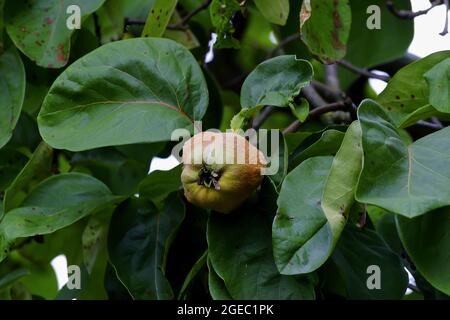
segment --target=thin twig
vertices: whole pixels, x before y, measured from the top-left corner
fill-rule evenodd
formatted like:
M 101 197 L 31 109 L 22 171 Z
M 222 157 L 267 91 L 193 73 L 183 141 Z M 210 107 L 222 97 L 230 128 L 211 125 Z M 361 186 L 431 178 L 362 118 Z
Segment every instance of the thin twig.
M 433 130 L 438 130 L 443 129 L 443 125 L 439 123 L 430 122 L 422 120 L 419 120 L 417 123 L 417 125 L 424 127 L 426 127 Z
M 400 10 L 396 9 L 394 4 L 392 0 L 387 0 L 386 2 L 386 6 L 390 12 L 394 14 L 396 16 L 402 19 L 413 19 L 416 17 L 427 14 L 428 12 L 436 6 L 442 4 L 442 0 L 438 0 L 431 2 L 431 6 L 429 8 L 415 12 L 408 10 Z M 447 1 L 448 3 L 448 0 L 444 0 L 444 2 Z
M 179 23 L 173 24 L 169 24 L 166 28 L 170 30 L 186 30 L 189 28 L 187 24 L 191 19 L 193 17 L 201 11 L 205 9 L 211 4 L 212 0 L 206 0 L 196 8 L 194 9 L 181 19 Z M 129 25 L 141 25 L 141 26 L 145 25 L 146 21 L 142 20 L 136 20 L 125 18 L 125 27 Z
M 201 11 L 207 8 L 212 2 L 212 0 L 206 0 L 196 8 L 189 13 L 185 16 L 184 16 L 180 22 L 181 25 L 186 25 L 192 17 L 199 13 Z
M 340 82 L 339 82 L 337 66 L 336 64 L 327 64 L 329 65 L 325 65 L 325 77 L 326 83 L 331 89 L 336 91 L 340 91 Z
M 325 105 L 327 102 L 318 93 L 312 85 L 308 85 L 301 90 L 302 95 L 306 98 L 312 107 L 315 108 Z
M 274 107 L 272 106 L 266 106 L 259 114 L 254 120 L 253 123 L 252 127 L 254 130 L 258 130 L 263 124 L 274 110 Z
M 341 61 L 336 62 L 343 67 L 357 74 L 359 74 L 368 78 L 378 79 L 379 80 L 387 82 L 390 80 L 390 76 L 381 75 L 374 73 L 362 68 L 355 66 L 349 62 L 344 60 L 339 60 Z
M 446 6 L 445 15 L 445 25 L 443 31 L 439 34 L 442 36 L 446 36 L 444 35 L 448 34 L 448 26 L 449 22 L 448 17 L 448 12 L 450 8 L 449 0 L 444 0 L 445 8 Z
M 421 293 L 421 291 L 417 286 L 410 283 L 408 283 L 408 288 L 417 293 Z
M 273 57 L 276 53 L 277 51 L 281 49 L 288 44 L 292 42 L 300 39 L 300 34 L 298 33 L 296 33 L 289 36 L 288 36 L 279 42 L 276 47 L 270 50 L 267 55 L 268 58 Z
M 334 111 L 341 110 L 348 108 L 348 107 L 347 103 L 343 101 L 338 101 L 340 102 L 329 103 L 331 104 L 326 104 L 320 107 L 311 110 L 306 120 L 315 118 L 322 114 Z M 288 127 L 283 130 L 283 134 L 291 133 L 297 131 L 300 126 L 302 122 L 299 121 L 299 120 L 295 120 L 297 121 L 292 122 Z

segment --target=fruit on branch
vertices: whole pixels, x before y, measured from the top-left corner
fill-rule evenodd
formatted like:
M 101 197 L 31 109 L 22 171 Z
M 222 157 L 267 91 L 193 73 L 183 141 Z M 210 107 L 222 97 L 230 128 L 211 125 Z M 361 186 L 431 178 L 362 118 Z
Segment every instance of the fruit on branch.
M 260 170 L 268 164 L 263 153 L 250 143 L 242 136 L 235 133 L 207 132 L 198 133 L 186 142 L 183 148 L 183 169 L 181 178 L 186 198 L 189 202 L 200 207 L 214 210 L 223 213 L 229 213 L 241 205 L 261 183 L 263 178 Z

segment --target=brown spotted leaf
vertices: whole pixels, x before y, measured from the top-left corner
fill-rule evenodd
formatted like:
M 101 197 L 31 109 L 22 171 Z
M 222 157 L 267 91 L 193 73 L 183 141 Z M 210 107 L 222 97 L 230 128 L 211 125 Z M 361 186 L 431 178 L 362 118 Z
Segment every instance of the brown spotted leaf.
M 87 16 L 95 11 L 102 5 L 105 0 L 45 0 L 33 1 L 18 0 L 6 2 L 5 13 L 7 32 L 15 44 L 23 53 L 40 66 L 50 68 L 60 68 L 67 64 L 70 51 L 70 43 L 71 35 L 77 29 L 69 29 L 68 25 L 75 21 L 77 11 L 67 10 L 71 6 L 78 6 L 81 21 Z
M 332 63 L 343 58 L 346 53 L 347 41 L 349 37 L 351 22 L 351 11 L 348 0 L 304 0 L 300 14 L 300 28 L 302 39 L 308 47 L 312 54 L 316 56 L 322 61 L 326 63 Z

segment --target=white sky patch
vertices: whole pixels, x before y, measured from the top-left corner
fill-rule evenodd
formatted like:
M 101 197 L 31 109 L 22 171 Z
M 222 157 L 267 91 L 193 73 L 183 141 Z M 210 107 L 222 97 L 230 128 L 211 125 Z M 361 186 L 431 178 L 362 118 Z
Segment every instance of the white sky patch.
M 51 265 L 53 268 L 55 272 L 57 280 L 58 286 L 58 290 L 60 290 L 68 281 L 67 260 L 65 255 L 58 255 L 51 261 Z
M 149 173 L 150 173 L 156 170 L 161 170 L 165 171 L 170 170 L 180 164 L 178 160 L 172 155 L 168 156 L 170 157 L 164 158 L 154 157 L 151 162 L 150 167 Z
M 209 50 L 206 55 L 204 61 L 206 64 L 211 62 L 214 58 L 214 45 L 217 39 L 217 35 L 216 33 L 212 33 L 211 35 L 211 39 L 208 44 Z
M 373 90 L 378 94 L 379 94 L 386 88 L 387 84 L 386 82 L 378 79 L 369 78 L 369 83 Z M 373 73 L 381 75 L 388 75 L 387 73 L 380 71 L 376 70 L 372 70 Z
M 407 51 L 420 57 L 424 57 L 437 51 L 450 50 L 450 32 L 445 36 L 441 36 L 439 33 L 443 31 L 445 20 L 445 13 L 446 9 L 444 5 L 441 5 L 434 8 L 424 15 L 419 16 L 414 19 L 415 30 L 414 34 L 414 38 L 408 50 Z M 413 0 L 412 3 L 412 8 L 414 12 L 426 9 L 430 7 L 430 4 L 428 0 Z M 446 13 L 450 15 L 450 11 Z
M 272 30 L 269 34 L 269 39 L 271 42 L 272 43 L 276 45 L 278 44 L 278 41 L 276 37 L 274 32 Z
M 408 275 L 409 283 L 410 284 L 414 286 L 416 286 L 416 282 L 414 278 L 407 268 L 406 267 L 404 268 Z M 413 291 L 411 289 L 407 288 L 405 294 L 407 295 L 413 293 Z

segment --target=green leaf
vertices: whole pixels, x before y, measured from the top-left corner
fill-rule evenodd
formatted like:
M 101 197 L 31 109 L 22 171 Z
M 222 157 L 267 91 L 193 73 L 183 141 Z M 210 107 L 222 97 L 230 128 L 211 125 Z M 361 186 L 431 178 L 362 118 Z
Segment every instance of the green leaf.
M 23 201 L 20 208 L 14 209 L 7 213 L 4 217 L 0 225 L 0 229 L 7 240 L 13 240 L 20 237 L 26 237 L 50 233 L 67 226 L 94 212 L 111 205 L 120 200 L 120 197 L 113 196 L 107 187 L 102 183 L 93 177 L 76 173 L 69 173 L 53 176 L 45 180 L 36 187 L 31 192 Z
M 360 176 L 356 193 L 356 198 L 359 202 L 371 204 L 408 217 L 415 217 L 437 208 L 450 204 L 450 177 L 448 169 L 450 165 L 450 128 L 446 128 L 420 139 L 409 145 L 404 144 L 389 117 L 377 103 L 369 100 L 364 100 L 358 109 L 358 114 L 362 131 L 362 142 L 364 153 L 363 169 Z
M 178 166 L 168 171 L 154 171 L 143 180 L 142 181 L 139 186 L 139 195 L 144 198 L 149 199 L 155 202 L 158 202 L 162 200 L 169 194 L 178 189 L 181 185 L 181 181 L 180 179 L 182 170 L 182 166 L 178 164 Z
M 450 273 L 447 271 L 450 270 L 450 209 L 447 207 L 433 211 L 421 216 L 412 219 L 396 216 L 396 223 L 400 238 L 413 263 L 424 277 L 428 281 L 437 289 L 450 296 Z
M 116 271 L 112 265 L 108 262 L 106 267 L 104 281 L 104 286 L 109 300 L 132 300 L 131 296 L 125 286 L 120 281 L 117 277 Z
M 4 289 L 12 285 L 13 284 L 18 280 L 30 274 L 29 270 L 25 268 L 19 268 L 1 277 L 0 278 L 0 290 Z
M 118 278 L 126 287 L 134 299 L 172 299 L 174 295 L 171 287 L 165 276 L 165 263 L 172 240 L 185 215 L 184 205 L 175 192 L 164 202 L 163 210 L 158 210 L 152 203 L 142 199 L 132 198 L 117 208 L 112 217 L 108 240 L 108 249 L 110 260 L 116 270 Z
M 86 55 L 71 65 L 59 76 L 50 89 L 38 118 L 39 129 L 44 140 L 53 147 L 77 151 L 106 146 L 148 142 L 169 141 L 173 130 L 184 128 L 192 130 L 194 121 L 202 119 L 208 104 L 208 93 L 205 81 L 197 62 L 188 50 L 171 40 L 156 38 L 122 40 L 107 44 Z M 124 58 L 123 51 L 128 53 Z
M 305 278 L 298 279 L 292 276 L 280 275 L 273 260 L 271 238 L 271 224 L 272 216 L 254 206 L 249 205 L 232 215 L 225 215 L 215 213 L 211 214 L 208 224 L 207 236 L 209 248 L 208 252 L 211 263 L 218 276 L 222 278 L 231 296 L 235 299 L 265 300 L 270 299 L 314 299 L 314 292 L 312 284 Z
M 408 277 L 402 265 L 400 258 L 386 246 L 385 242 L 373 231 L 368 229 L 360 230 L 353 226 L 348 225 L 344 230 L 337 245 L 332 257 L 344 281 L 348 297 L 351 299 L 400 299 L 404 295 L 408 282 Z M 370 290 L 367 285 L 370 281 L 369 277 L 375 272 L 368 272 L 368 266 L 378 266 L 380 273 L 380 289 L 374 289 Z
M 333 235 L 330 227 L 320 205 L 324 185 L 332 163 L 332 157 L 314 157 L 305 161 L 289 173 L 283 183 L 277 203 L 278 211 L 273 222 L 272 231 L 273 255 L 278 269 L 281 274 L 291 275 L 309 273 L 320 267 L 331 254 Z
M 205 267 L 207 260 L 207 251 L 205 251 L 205 252 L 196 262 L 186 277 L 181 288 L 178 296 L 178 300 L 180 300 L 184 297 L 185 293 L 189 287 L 190 286 L 191 286 L 193 281 L 199 274 L 201 270 Z
M 327 178 L 324 188 L 321 203 L 322 209 L 329 223 L 333 237 L 333 248 L 336 243 L 346 223 L 351 208 L 355 199 L 354 195 L 359 176 L 362 166 L 362 159 L 363 155 L 361 143 L 361 128 L 358 121 L 354 121 L 349 127 L 342 142 L 342 144 L 333 161 L 330 172 Z
M 289 0 L 275 0 L 277 1 L 269 0 L 253 0 L 255 4 L 258 9 L 262 14 L 269 22 L 280 25 L 285 25 L 289 14 Z
M 450 113 L 450 58 L 447 58 L 436 65 L 424 74 L 424 78 L 425 78 L 428 84 L 429 88 L 429 101 L 431 105 L 441 112 Z
M 0 149 L 11 139 L 13 131 L 19 119 L 25 94 L 25 85 L 26 81 L 25 76 L 25 70 L 23 64 L 19 55 L 15 48 L 11 48 L 2 53 L 0 52 Z
M 374 67 L 394 60 L 404 56 L 414 36 L 414 19 L 400 19 L 389 11 L 384 0 L 350 0 L 352 16 L 351 28 L 349 38 L 347 44 L 347 52 L 345 59 L 355 65 L 364 68 Z M 347 88 L 358 76 L 350 71 L 340 67 L 339 72 L 342 87 Z M 396 8 L 406 10 L 411 10 L 411 0 L 396 0 L 395 3 Z M 380 18 L 381 29 L 369 29 L 367 26 L 368 19 L 370 21 L 371 17 Z M 368 8 L 375 4 L 380 10 L 380 16 L 374 16 L 372 12 L 368 14 Z
M 0 54 L 2 54 L 4 49 L 3 33 L 4 29 L 4 7 L 6 0 L 0 0 Z
M 406 66 L 398 71 L 395 75 L 389 82 L 385 90 L 378 96 L 377 101 L 389 115 L 393 122 L 398 127 L 406 127 L 422 119 L 426 119 L 439 114 L 436 109 L 431 106 L 429 99 L 429 91 L 427 82 L 424 74 L 436 65 L 450 57 L 450 51 L 442 51 L 430 55 Z
M 108 230 L 111 214 L 106 214 L 102 212 L 98 214 L 90 216 L 82 235 L 82 247 L 83 261 L 86 269 L 91 275 L 100 252 L 106 248 L 106 243 Z
M 214 45 L 216 49 L 217 48 L 232 48 L 236 49 L 239 48 L 239 41 L 232 36 L 235 30 L 232 22 L 232 18 L 241 8 L 238 0 L 213 0 L 209 7 L 210 14 L 212 25 L 216 28 L 217 39 Z
M 137 160 L 126 157 L 126 155 L 114 148 L 101 148 L 74 154 L 70 162 L 74 168 L 73 171 L 82 172 L 87 172 L 103 182 L 110 188 L 113 193 L 123 195 L 130 195 L 136 193 L 139 182 L 147 175 L 148 171 L 149 162 L 138 162 Z M 151 148 L 143 148 L 142 151 L 151 154 L 153 153 Z
M 165 30 L 174 11 L 178 1 L 176 0 L 155 0 L 153 5 L 150 10 L 142 33 L 142 37 L 161 37 Z
M 5 10 L 7 17 L 7 31 L 14 44 L 28 57 L 40 66 L 50 68 L 60 68 L 67 64 L 69 57 L 71 41 L 71 37 L 74 30 L 68 28 L 67 23 L 72 21 L 71 15 L 66 12 L 70 5 L 76 5 L 79 7 L 82 20 L 95 11 L 102 5 L 105 0 L 43 0 L 38 2 L 16 1 L 9 1 L 6 3 Z
M 213 268 L 209 258 L 208 260 L 207 258 L 207 264 L 209 272 L 208 275 L 208 284 L 209 292 L 211 296 L 214 300 L 233 300 L 227 289 L 223 280 L 224 279 L 221 279 Z
M 305 148 L 301 146 L 294 151 L 291 156 L 289 162 L 289 167 L 294 168 L 298 165 L 303 161 L 311 157 L 320 156 L 333 155 L 338 151 L 341 144 L 343 140 L 345 135 L 343 132 L 333 129 L 328 130 L 324 131 L 318 140 L 312 144 Z
M 266 105 L 281 107 L 287 107 L 300 92 L 300 90 L 310 82 L 313 76 L 313 70 L 311 64 L 305 60 L 298 59 L 293 55 L 285 55 L 276 57 L 265 61 L 257 66 L 250 74 L 243 83 L 241 91 L 241 107 L 245 109 Z
M 310 107 L 308 102 L 306 99 L 302 98 L 300 104 L 294 104 L 296 103 L 289 104 L 290 107 L 292 112 L 297 119 L 301 122 L 304 122 L 307 118 L 309 114 Z
M 6 189 L 19 173 L 27 162 L 29 160 L 27 156 L 15 148 L 4 146 L 0 151 L 0 191 L 4 191 Z M 3 210 L 3 205 L 0 206 Z
M 26 165 L 7 189 L 6 188 L 3 204 L 4 211 L 5 213 L 19 206 L 26 197 L 33 186 L 49 176 L 53 157 L 53 151 L 49 146 L 42 142 L 37 148 Z
M 343 58 L 345 56 L 347 48 L 347 42 L 350 32 L 352 17 L 350 6 L 348 0 L 336 0 L 332 1 L 326 0 L 304 0 L 302 6 L 300 14 L 300 30 L 302 39 L 309 48 L 312 54 L 316 56 L 326 63 L 332 63 Z

